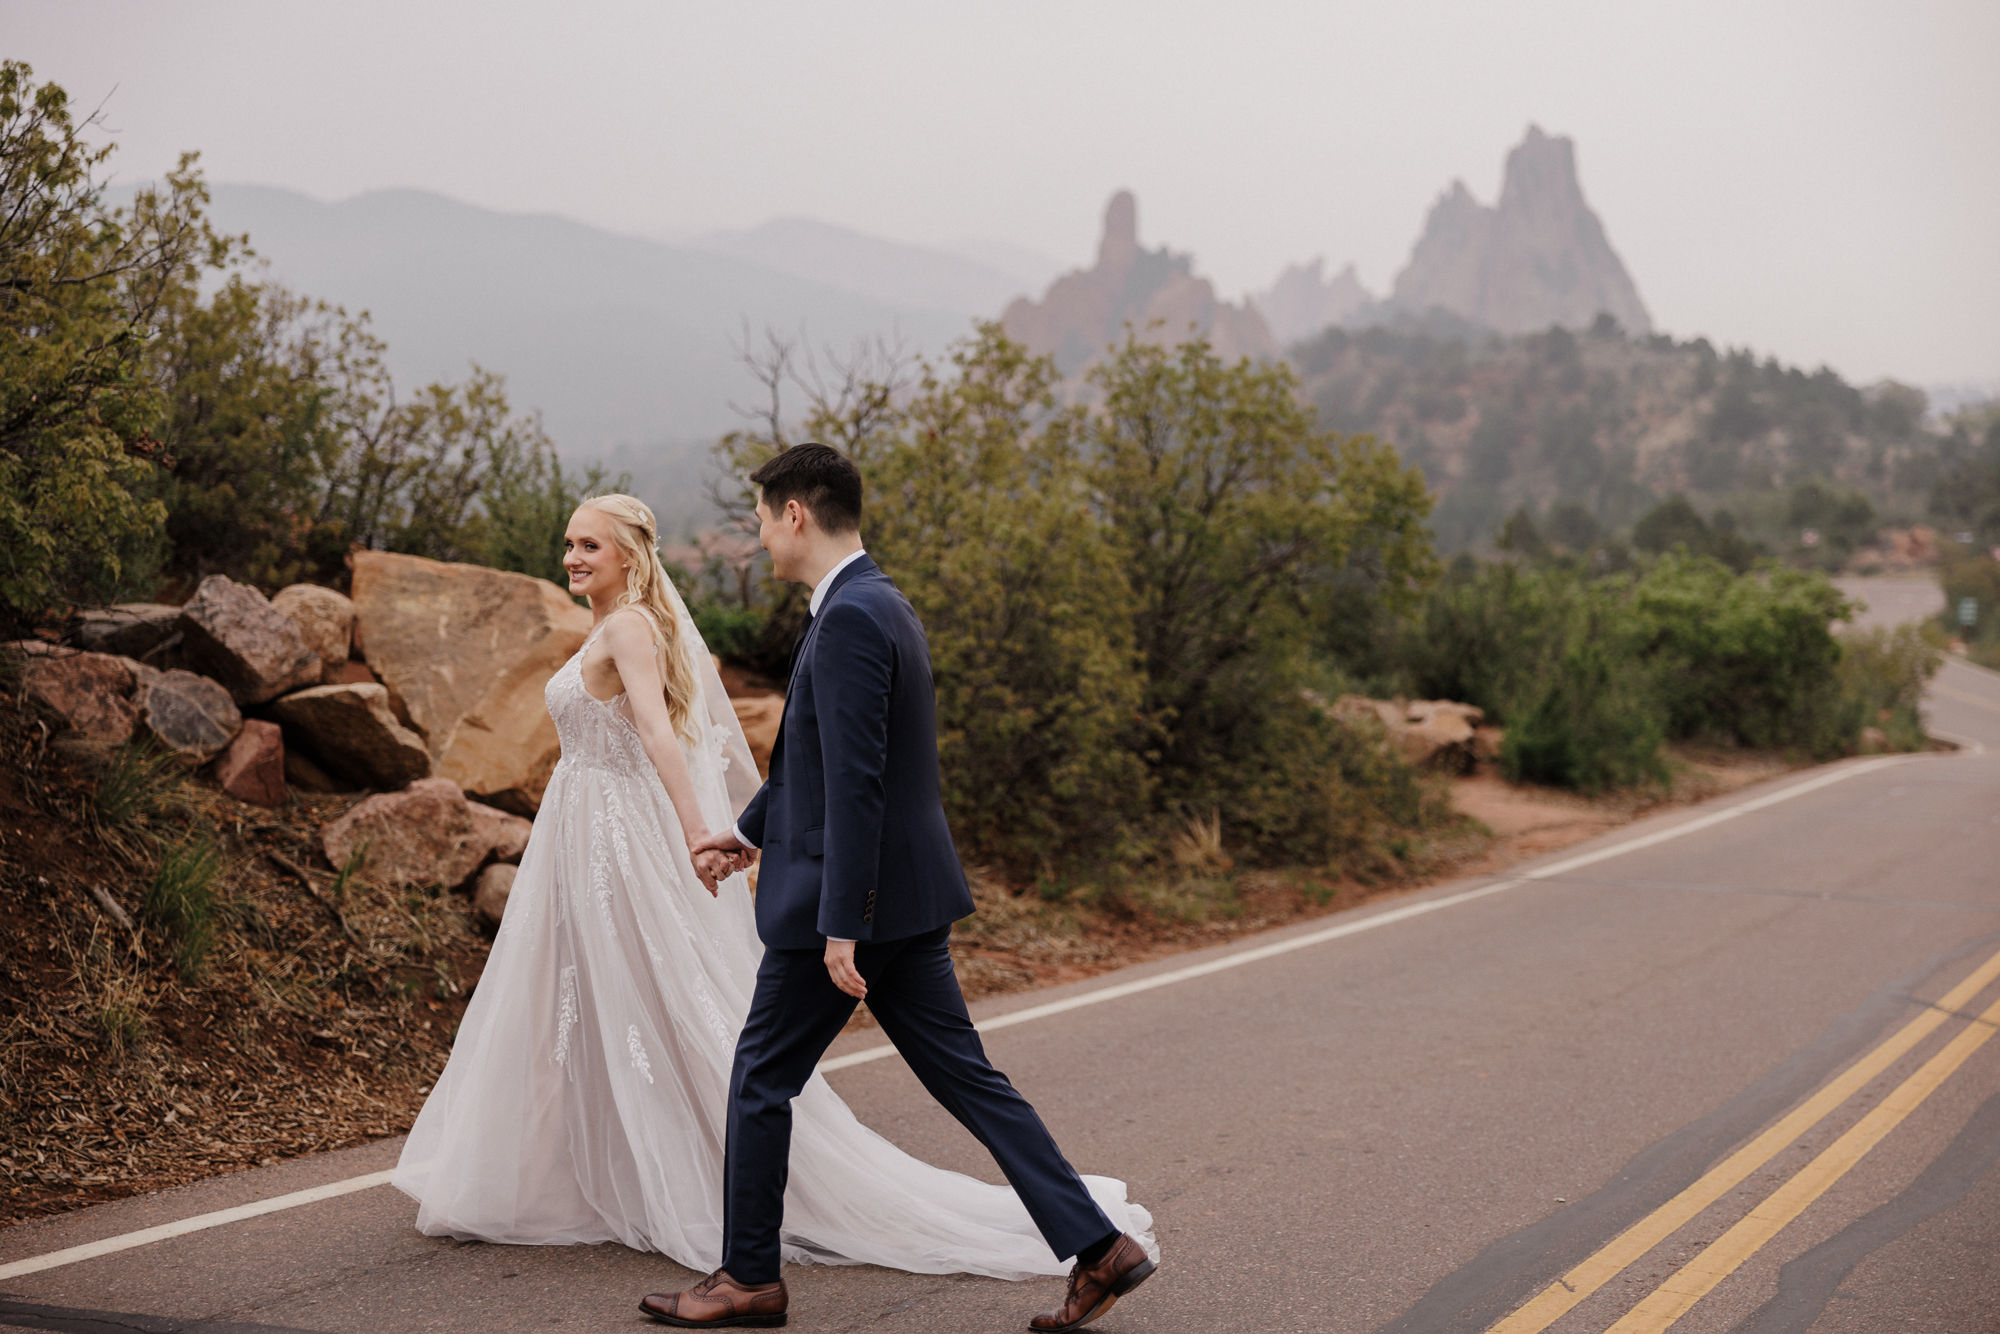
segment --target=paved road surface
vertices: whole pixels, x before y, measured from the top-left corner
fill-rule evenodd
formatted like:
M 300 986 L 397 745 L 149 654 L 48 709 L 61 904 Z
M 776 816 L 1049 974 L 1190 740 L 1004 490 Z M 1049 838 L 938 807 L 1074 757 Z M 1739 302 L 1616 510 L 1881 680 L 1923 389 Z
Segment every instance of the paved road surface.
M 1544 861 L 1536 878 L 1466 881 L 1063 990 L 981 1007 L 987 1017 L 1155 978 L 1164 984 L 992 1031 L 988 1049 L 1038 1104 L 1080 1166 L 1126 1177 L 1156 1213 L 1166 1261 L 1158 1277 L 1096 1326 L 1109 1331 L 1508 1331 L 1971 1332 L 2000 1329 L 2000 1042 L 1985 1042 L 1999 1025 L 2000 857 L 2000 677 L 1953 663 L 1932 692 L 1934 726 L 1969 742 L 1960 753 L 1846 763 L 1632 826 Z M 669 1262 L 612 1247 L 543 1249 L 454 1244 L 415 1235 L 410 1202 L 380 1186 L 32 1273 L 9 1272 L 7 1263 L 389 1167 L 391 1142 L 251 1172 L 0 1232 L 0 1326 L 63 1330 L 344 1331 L 638 1330 L 637 1295 L 689 1277 Z M 794 1328 L 834 1331 L 1013 1331 L 1060 1286 L 815 1267 L 793 1272 Z M 979 1149 L 927 1101 L 898 1060 L 857 1063 L 831 1076 L 864 1118 L 918 1154 L 990 1177 Z M 1187 977 L 1189 965 L 1245 957 L 1253 961 Z

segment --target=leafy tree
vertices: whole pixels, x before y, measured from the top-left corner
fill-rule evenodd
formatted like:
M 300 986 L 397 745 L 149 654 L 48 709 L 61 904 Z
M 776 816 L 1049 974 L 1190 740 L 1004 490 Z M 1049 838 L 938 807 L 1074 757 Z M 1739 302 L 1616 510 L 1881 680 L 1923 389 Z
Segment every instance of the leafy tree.
M 149 496 L 160 467 L 161 396 L 144 372 L 145 350 L 164 304 L 205 270 L 226 263 L 232 245 L 212 232 L 202 216 L 206 195 L 187 157 L 159 189 L 143 191 L 126 211 L 106 208 L 95 176 L 112 149 L 88 145 L 60 87 L 35 83 L 27 64 L 0 62 L 0 616 L 17 624 L 48 618 L 68 603 L 106 597 L 134 584 L 156 546 L 165 506 Z
M 267 587 L 336 575 L 348 543 L 346 530 L 324 513 L 327 485 L 353 441 L 347 410 L 357 383 L 380 380 L 381 347 L 360 322 L 272 285 L 249 282 L 237 272 L 205 301 L 191 284 L 175 291 L 163 307 L 159 333 L 151 345 L 148 370 L 162 393 L 165 413 L 160 429 L 166 448 L 164 484 L 156 491 L 166 507 L 165 574 L 186 586 L 217 570 Z
M 1225 365 L 1202 342 L 1164 349 L 1132 338 L 1091 376 L 1102 405 L 1087 418 L 1091 486 L 1131 590 L 1133 634 L 1145 678 L 1142 712 L 1151 735 L 1146 754 L 1165 802 L 1218 808 L 1225 822 L 1243 828 L 1298 823 L 1298 816 L 1231 800 L 1283 742 L 1277 734 L 1310 723 L 1289 706 L 1305 679 L 1314 618 L 1336 597 L 1341 573 L 1364 547 L 1382 598 L 1405 606 L 1433 571 L 1423 525 L 1428 498 L 1420 476 L 1372 439 L 1330 436 L 1318 428 L 1287 366 Z
M 776 405 L 785 385 L 807 392 L 806 432 L 849 453 L 867 478 L 866 544 L 925 619 L 935 668 L 947 804 L 968 853 L 1024 872 L 1138 856 L 1187 813 L 1214 814 L 1254 860 L 1335 857 L 1360 828 L 1436 815 L 1362 756 L 1303 691 L 1321 618 L 1353 599 L 1406 608 L 1431 572 L 1422 481 L 1379 445 L 1321 433 L 1284 367 L 1225 366 L 1202 344 L 1167 350 L 1132 338 L 1097 367 L 1088 406 L 1060 406 L 1054 368 L 986 325 L 944 363 L 903 377 L 888 363 L 846 368 L 827 384 L 780 347 L 758 364 L 774 403 L 757 428 L 726 437 L 718 454 L 736 477 L 792 441 Z M 772 588 L 763 595 L 773 626 L 789 619 L 797 595 Z

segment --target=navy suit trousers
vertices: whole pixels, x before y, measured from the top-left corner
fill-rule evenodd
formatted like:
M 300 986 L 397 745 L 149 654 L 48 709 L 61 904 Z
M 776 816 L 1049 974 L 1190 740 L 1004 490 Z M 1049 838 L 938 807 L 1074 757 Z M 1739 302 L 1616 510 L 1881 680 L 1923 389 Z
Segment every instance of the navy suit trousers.
M 988 1149 L 1058 1258 L 1067 1258 L 1115 1230 L 1057 1146 L 1034 1109 L 988 1061 L 967 1010 L 950 958 L 948 925 L 908 938 L 856 945 L 856 966 L 868 985 L 868 1007 L 929 1093 Z M 766 950 L 732 1070 L 725 1170 L 725 1246 L 722 1267 L 743 1284 L 769 1283 L 780 1277 L 780 1239 L 792 1122 L 791 1100 L 801 1092 L 822 1055 L 851 1015 L 857 1002 L 833 985 L 820 950 Z

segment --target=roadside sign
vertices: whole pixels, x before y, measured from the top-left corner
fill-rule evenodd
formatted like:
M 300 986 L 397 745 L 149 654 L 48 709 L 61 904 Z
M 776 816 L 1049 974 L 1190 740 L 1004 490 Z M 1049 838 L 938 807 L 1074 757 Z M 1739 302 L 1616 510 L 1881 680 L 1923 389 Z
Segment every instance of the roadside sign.
M 1960 599 L 1958 605 L 1958 622 L 1961 627 L 1969 629 L 1975 625 L 1977 618 L 1978 603 L 1974 597 L 1967 596 Z

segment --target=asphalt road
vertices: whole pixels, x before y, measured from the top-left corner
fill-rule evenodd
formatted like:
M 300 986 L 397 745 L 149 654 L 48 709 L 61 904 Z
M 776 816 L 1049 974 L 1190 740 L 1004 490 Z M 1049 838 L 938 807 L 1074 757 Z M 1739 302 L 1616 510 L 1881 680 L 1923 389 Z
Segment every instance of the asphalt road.
M 992 1031 L 987 1047 L 1040 1108 L 1079 1167 L 1126 1177 L 1159 1218 L 1161 1273 L 1094 1327 L 1107 1331 L 1643 1331 L 1985 1332 L 2000 1323 L 2000 1041 L 2000 838 L 2000 676 L 1951 663 L 1931 694 L 1933 726 L 1967 743 L 1960 752 L 1844 763 L 1646 821 L 1498 878 L 1451 884 L 1223 948 L 979 1008 L 986 1018 L 1155 978 L 1162 984 Z M 538 1249 L 459 1244 L 417 1236 L 410 1201 L 381 1186 L 34 1272 L 9 1274 L 8 1263 L 391 1166 L 393 1140 L 0 1231 L 0 1327 L 102 1331 L 639 1330 L 638 1295 L 691 1277 L 668 1261 L 611 1247 Z M 811 1266 L 792 1271 L 793 1327 L 813 1330 L 1014 1331 L 1061 1286 Z M 898 1060 L 840 1068 L 830 1077 L 866 1120 L 914 1152 L 992 1178 L 980 1150 L 929 1102 Z M 1189 965 L 1245 957 L 1252 961 L 1188 977 Z M 840 1054 L 878 1041 L 866 1033 L 844 1038 Z

